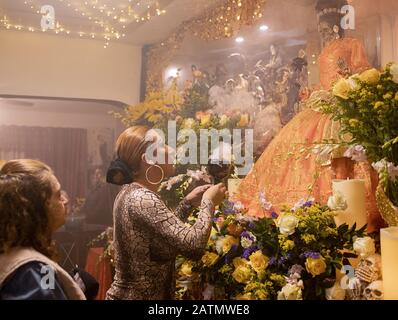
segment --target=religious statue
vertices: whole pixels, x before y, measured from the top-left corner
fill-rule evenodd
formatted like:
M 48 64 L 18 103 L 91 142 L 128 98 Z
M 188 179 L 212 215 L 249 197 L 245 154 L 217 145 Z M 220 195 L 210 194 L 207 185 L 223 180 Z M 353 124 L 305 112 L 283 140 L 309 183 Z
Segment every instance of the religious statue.
M 275 70 L 281 67 L 282 65 L 282 60 L 280 52 L 278 47 L 277 47 L 273 44 L 271 44 L 270 49 L 270 51 L 271 55 L 268 64 L 264 67 L 266 68 L 275 69 Z
M 336 150 L 330 156 L 330 161 L 321 161 L 320 157 L 312 151 L 313 147 L 326 139 L 339 139 L 339 124 L 326 115 L 311 108 L 309 101 L 306 108 L 295 116 L 278 134 L 268 146 L 250 172 L 242 182 L 235 198 L 249 208 L 249 214 L 259 216 L 267 214 L 262 207 L 260 199 L 255 194 L 264 193 L 268 201 L 272 202 L 276 210 L 284 205 L 292 205 L 302 198 L 306 199 L 311 196 L 321 203 L 326 203 L 331 192 L 332 179 L 360 178 L 365 179 L 367 190 L 368 231 L 372 232 L 380 228 L 382 222 L 376 208 L 374 191 L 377 184 L 377 177 L 367 162 L 355 163 L 349 159 L 343 157 L 344 151 Z M 350 74 L 358 73 L 369 68 L 369 64 L 362 44 L 358 39 L 344 38 L 344 31 L 339 27 L 342 16 L 340 9 L 346 2 L 342 0 L 318 0 L 316 8 L 319 20 L 319 30 L 323 47 L 322 52 L 319 57 L 321 89 L 330 90 L 334 81 Z M 272 66 L 277 64 L 276 56 L 274 56 Z M 323 95 L 315 93 L 314 97 Z M 301 54 L 303 60 L 305 55 Z

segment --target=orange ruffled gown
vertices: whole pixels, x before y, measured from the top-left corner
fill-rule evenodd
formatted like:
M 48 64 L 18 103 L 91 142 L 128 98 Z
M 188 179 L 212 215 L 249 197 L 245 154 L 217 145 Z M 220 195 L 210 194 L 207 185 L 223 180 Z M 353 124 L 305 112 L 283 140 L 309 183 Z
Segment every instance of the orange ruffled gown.
M 271 202 L 275 209 L 280 209 L 283 205 L 292 206 L 300 199 L 312 196 L 320 203 L 326 203 L 331 194 L 332 180 L 336 178 L 335 172 L 330 163 L 326 165 L 311 151 L 315 143 L 319 143 L 324 139 L 335 138 L 339 127 L 337 123 L 331 120 L 330 116 L 310 109 L 305 109 L 295 116 L 279 133 L 269 145 L 250 172 L 241 183 L 234 199 L 244 204 L 249 210 L 248 214 L 256 216 L 262 216 L 270 214 L 262 208 L 258 194 L 264 192 L 267 200 Z M 339 73 L 342 64 L 349 68 L 352 74 L 360 72 L 369 68 L 369 64 L 362 43 L 356 39 L 345 38 L 333 41 L 324 48 L 319 58 L 321 84 L 323 89 L 330 90 L 333 82 L 342 77 Z M 380 228 L 382 221 L 376 207 L 375 196 L 375 189 L 377 185 L 377 175 L 367 162 L 353 164 L 351 169 L 340 168 L 338 178 L 352 178 L 365 179 L 367 191 L 368 231 L 372 232 Z

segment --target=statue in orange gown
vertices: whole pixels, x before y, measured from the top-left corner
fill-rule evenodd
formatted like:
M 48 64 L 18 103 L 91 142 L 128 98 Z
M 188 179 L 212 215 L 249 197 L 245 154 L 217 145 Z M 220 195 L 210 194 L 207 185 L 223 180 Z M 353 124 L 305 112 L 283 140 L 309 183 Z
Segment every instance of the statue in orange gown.
M 279 133 L 268 146 L 251 171 L 241 183 L 234 199 L 239 201 L 247 207 L 250 215 L 262 216 L 271 214 L 265 210 L 259 194 L 265 195 L 266 199 L 273 204 L 274 209 L 280 209 L 283 205 L 292 206 L 302 198 L 314 197 L 316 201 L 326 204 L 328 198 L 331 194 L 332 180 L 350 178 L 365 179 L 367 192 L 368 232 L 377 231 L 383 223 L 377 210 L 375 199 L 375 189 L 377 185 L 377 175 L 367 162 L 356 163 L 349 159 L 343 157 L 343 152 L 334 152 L 328 161 L 323 161 L 320 156 L 312 152 L 315 143 L 319 143 L 326 139 L 338 139 L 339 125 L 328 116 L 308 107 L 293 118 Z M 335 10 L 325 12 L 322 7 L 317 11 L 320 18 L 319 30 L 322 38 L 323 50 L 319 57 L 320 77 L 322 90 L 330 90 L 333 83 L 340 78 L 366 70 L 370 67 L 362 44 L 358 39 L 342 38 L 342 32 L 339 28 L 340 14 Z M 327 2 L 320 0 L 319 2 L 329 5 L 331 1 Z

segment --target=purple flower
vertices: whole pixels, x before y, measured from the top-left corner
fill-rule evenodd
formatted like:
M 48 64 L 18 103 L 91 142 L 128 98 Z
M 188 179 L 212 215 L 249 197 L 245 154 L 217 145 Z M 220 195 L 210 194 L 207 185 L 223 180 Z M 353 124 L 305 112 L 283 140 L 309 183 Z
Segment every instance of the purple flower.
M 252 222 L 251 221 L 248 225 L 249 230 L 250 229 L 254 229 L 255 228 L 255 224 Z
M 242 255 L 243 258 L 248 259 L 252 253 L 258 250 L 258 247 L 256 246 L 252 246 L 244 250 L 243 254 Z
M 235 210 L 232 208 L 225 208 L 224 210 L 224 214 L 226 215 L 230 215 L 235 213 Z
M 277 262 L 277 261 L 275 257 L 271 257 L 269 260 L 268 264 L 271 266 L 276 264 Z
M 234 207 L 234 202 L 231 201 L 227 199 L 225 200 L 224 201 L 224 206 L 229 207 Z
M 306 252 L 304 255 L 306 258 L 319 259 L 321 255 L 319 254 L 321 253 L 315 252 Z
M 294 212 L 300 208 L 303 208 L 312 206 L 312 205 L 315 200 L 315 198 L 313 197 L 311 197 L 307 199 L 300 199 L 293 207 L 291 211 Z
M 311 207 L 313 203 L 312 201 L 308 201 L 304 203 L 303 207 Z
M 288 260 L 288 258 L 283 256 L 279 259 L 278 264 L 278 265 L 283 266 Z
M 260 192 L 259 195 L 259 200 L 261 205 L 263 209 L 268 210 L 270 210 L 272 207 L 273 206 L 271 202 L 267 200 L 265 193 L 266 192 Z
M 225 255 L 225 263 L 228 264 L 230 263 L 236 252 L 237 252 L 238 248 L 236 244 L 233 244 L 231 247 L 230 251 Z
M 224 214 L 228 215 L 231 214 L 235 214 L 236 212 L 235 206 L 234 203 L 228 200 L 225 200 L 224 203 Z
M 229 264 L 231 261 L 232 260 L 231 255 L 227 254 L 224 259 L 225 263 L 225 264 Z
M 253 236 L 249 232 L 245 231 L 243 231 L 240 236 L 246 238 L 250 240 L 255 240 Z
M 274 210 L 271 214 L 271 216 L 274 220 L 275 219 L 279 216 L 278 215 Z

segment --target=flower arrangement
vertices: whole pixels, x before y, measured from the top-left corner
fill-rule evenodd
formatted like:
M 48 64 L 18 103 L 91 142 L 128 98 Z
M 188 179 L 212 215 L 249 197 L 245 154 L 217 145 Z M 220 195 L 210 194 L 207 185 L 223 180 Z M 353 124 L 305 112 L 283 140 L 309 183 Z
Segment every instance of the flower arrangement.
M 169 88 L 152 92 L 148 94 L 144 102 L 137 105 L 127 107 L 124 114 L 112 112 L 112 114 L 123 122 L 126 126 L 141 125 L 145 125 L 151 128 L 159 129 L 164 133 L 166 141 L 168 141 L 168 121 L 175 121 L 177 134 L 181 133 L 185 129 L 193 130 L 199 138 L 202 129 L 213 130 L 220 130 L 227 129 L 232 134 L 232 129 L 242 129 L 249 128 L 251 124 L 251 120 L 248 114 L 235 113 L 228 115 L 219 115 L 212 112 L 211 108 L 208 104 L 208 86 L 204 83 L 200 82 L 187 85 L 182 92 L 179 92 L 177 84 L 178 77 L 174 77 Z M 177 135 L 177 161 L 176 165 L 177 169 L 177 174 L 185 173 L 189 170 L 201 170 L 201 164 L 180 165 L 179 160 L 185 150 L 184 146 L 190 137 L 183 135 Z M 212 154 L 211 145 L 211 138 L 209 135 L 208 142 L 208 154 Z M 198 138 L 198 150 L 201 142 Z
M 373 163 L 373 167 L 379 172 L 381 185 L 385 193 L 394 205 L 398 206 L 398 151 L 398 64 L 389 64 L 381 72 L 375 69 L 371 69 L 359 74 L 354 75 L 347 79 L 341 79 L 334 85 L 333 94 L 336 98 L 337 103 L 324 109 L 325 112 L 332 114 L 334 119 L 340 122 L 342 127 L 342 133 L 349 136 L 347 143 L 353 147 L 347 154 L 353 159 L 360 157 L 363 161 L 365 152 L 367 158 Z
M 202 258 L 198 261 L 186 260 L 178 263 L 178 275 L 186 282 L 189 278 L 202 281 L 202 299 L 249 299 L 253 300 L 276 299 L 284 300 L 325 299 L 325 291 L 336 283 L 336 269 L 341 269 L 342 265 L 347 263 L 346 258 L 355 256 L 352 252 L 354 239 L 364 236 L 364 228 L 356 231 L 354 226 L 350 229 L 348 225 L 335 226 L 333 211 L 310 200 L 301 200 L 290 210 L 286 208 L 279 213 L 273 212 L 271 218 L 254 218 L 247 215 L 241 204 L 227 201 L 223 203 L 216 215 L 209 242 Z M 178 297 L 184 296 L 180 288 Z
M 141 125 L 145 125 L 150 127 L 161 128 L 167 119 L 173 119 L 181 109 L 183 101 L 181 96 L 178 91 L 177 84 L 177 78 L 175 78 L 168 89 L 149 92 L 144 101 L 136 105 L 128 106 L 125 110 L 124 114 L 113 112 L 111 112 L 115 118 L 121 119 L 124 125 L 128 126 Z

